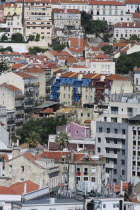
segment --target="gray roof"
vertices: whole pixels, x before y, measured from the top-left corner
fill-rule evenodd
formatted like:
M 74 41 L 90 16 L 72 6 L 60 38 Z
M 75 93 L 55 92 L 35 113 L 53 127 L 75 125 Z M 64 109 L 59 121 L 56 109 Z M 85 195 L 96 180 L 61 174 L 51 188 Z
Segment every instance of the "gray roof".
M 54 105 L 59 104 L 59 102 L 47 101 L 45 103 L 39 106 L 35 107 L 34 108 L 34 109 L 38 108 L 42 109 L 40 108 L 46 108 Z
M 140 115 L 137 115 L 133 117 L 128 120 L 135 121 L 140 121 Z

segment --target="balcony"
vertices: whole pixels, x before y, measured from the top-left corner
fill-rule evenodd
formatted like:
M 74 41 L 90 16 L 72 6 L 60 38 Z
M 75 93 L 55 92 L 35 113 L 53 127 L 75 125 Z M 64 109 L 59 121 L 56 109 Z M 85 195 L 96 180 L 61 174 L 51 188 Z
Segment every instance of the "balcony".
M 111 153 L 106 153 L 105 157 L 108 158 L 116 158 L 117 160 L 117 154 Z
M 23 85 L 26 87 L 29 87 L 27 86 L 32 87 L 39 86 L 39 83 L 28 83 Z
M 106 163 L 105 166 L 106 168 L 110 168 L 113 169 L 114 168 L 114 164 L 112 163 Z
M 59 167 L 57 166 L 55 167 L 49 168 L 48 173 L 49 174 L 57 172 L 59 172 Z
M 122 149 L 122 144 L 116 144 L 110 143 L 106 143 L 105 146 L 107 148 L 120 149 Z

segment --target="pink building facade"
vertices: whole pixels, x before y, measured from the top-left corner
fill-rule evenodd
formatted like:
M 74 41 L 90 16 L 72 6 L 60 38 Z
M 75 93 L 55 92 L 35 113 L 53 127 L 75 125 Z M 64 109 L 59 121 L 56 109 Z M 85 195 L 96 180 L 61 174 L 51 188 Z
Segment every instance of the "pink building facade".
M 70 137 L 77 138 L 86 138 L 90 137 L 90 127 L 84 125 L 80 125 L 73 122 L 71 122 L 66 128 L 66 132 L 68 133 Z
M 4 10 L 2 5 L 0 5 L 0 22 L 4 22 Z

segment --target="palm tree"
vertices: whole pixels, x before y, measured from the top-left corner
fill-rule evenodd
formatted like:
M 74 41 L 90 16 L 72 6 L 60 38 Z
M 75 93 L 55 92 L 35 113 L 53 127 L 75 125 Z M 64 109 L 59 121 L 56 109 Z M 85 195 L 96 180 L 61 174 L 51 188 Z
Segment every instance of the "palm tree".
M 41 139 L 40 135 L 37 133 L 33 131 L 30 131 L 32 132 L 28 135 L 30 136 L 26 138 L 26 142 L 28 143 L 30 148 L 32 147 L 36 147 L 39 142 L 40 144 Z
M 57 145 L 59 145 L 61 149 L 67 148 L 69 141 L 69 137 L 67 133 L 65 132 L 61 132 L 56 136 L 56 140 L 55 138 Z

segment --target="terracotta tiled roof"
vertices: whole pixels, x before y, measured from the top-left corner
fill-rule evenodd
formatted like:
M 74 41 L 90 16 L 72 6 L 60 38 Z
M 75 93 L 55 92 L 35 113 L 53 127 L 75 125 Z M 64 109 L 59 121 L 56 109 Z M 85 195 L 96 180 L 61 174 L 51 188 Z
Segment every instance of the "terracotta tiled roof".
M 62 73 L 61 77 L 65 77 L 68 78 L 66 77 L 73 78 L 77 78 L 79 74 L 83 74 L 79 72 L 80 73 L 71 72 L 67 72 L 63 74 Z
M 16 55 L 21 56 L 22 56 L 22 54 L 18 52 L 4 52 L 3 55 L 7 55 L 18 56 Z
M 66 51 L 48 51 L 55 56 L 72 56 Z
M 133 13 L 133 18 L 140 18 L 140 13 Z
M 106 76 L 106 79 L 109 80 L 130 80 L 130 79 L 120 75 L 114 74 L 113 74 L 109 76 Z
M 0 195 L 14 195 L 18 194 L 18 193 L 14 191 L 10 188 L 8 187 L 0 186 Z
M 121 186 L 121 184 L 119 183 L 120 184 L 115 184 L 111 185 L 107 184 L 107 188 L 108 187 L 112 190 L 110 191 L 120 192 L 121 188 L 120 190 Z M 124 190 L 128 189 L 129 183 L 122 183 L 122 188 L 123 192 Z
M 140 4 L 140 0 L 125 0 L 125 3 L 128 4 Z
M 4 7 L 18 7 L 18 5 L 16 4 L 12 4 L 6 3 L 5 2 Z
M 26 79 L 27 77 L 27 79 L 30 78 L 35 78 L 35 77 L 27 73 L 23 72 L 19 71 L 21 72 L 17 72 L 15 73 L 14 71 L 15 74 L 21 77 Z
M 91 46 L 92 51 L 100 51 L 102 50 L 98 48 L 93 46 L 92 48 Z
M 118 42 L 112 44 L 115 46 L 118 47 L 123 47 L 127 45 L 128 45 L 128 43 Z
M 13 63 L 12 68 L 16 70 L 17 69 L 19 69 L 27 65 L 28 64 L 14 64 Z
M 76 63 L 77 62 L 75 57 L 74 57 L 70 56 L 72 57 L 67 58 L 67 62 L 70 63 Z
M 9 84 L 4 83 L 0 85 L 3 86 L 13 91 L 20 91 L 22 90 L 14 86 Z
M 38 157 L 42 158 L 46 158 L 51 159 L 58 160 L 63 158 L 63 156 L 66 156 L 66 159 L 71 159 L 71 156 L 69 150 L 68 152 L 58 151 L 52 151 L 54 152 L 50 151 L 46 151 L 44 152 L 40 155 Z
M 133 71 L 140 71 L 140 68 L 138 68 Z
M 101 76 L 103 76 L 103 74 L 91 73 L 85 75 L 84 74 L 83 79 L 100 79 Z
M 76 14 L 80 14 L 80 11 L 77 9 L 60 9 L 54 8 L 52 12 L 55 13 L 63 13 Z
M 96 59 L 110 59 L 108 56 L 102 53 L 101 53 L 97 55 L 93 58 Z
M 89 4 L 96 5 L 107 5 L 120 6 L 124 6 L 126 5 L 118 1 L 89 1 Z
M 121 23 L 117 23 L 113 26 L 115 27 L 118 28 L 116 27 L 123 28 L 140 28 L 140 22 L 119 22 Z
M 34 66 L 35 67 L 27 68 L 24 70 L 28 73 L 44 73 L 46 72 L 42 69 L 38 68 Z
M 26 182 L 26 191 L 27 193 L 35 191 L 39 189 L 39 185 L 29 180 L 28 181 L 22 182 L 18 182 L 10 186 L 10 187 L 8 188 L 12 190 L 18 194 L 22 195 L 24 191 L 24 186 Z
M 84 38 L 69 38 L 69 42 L 70 48 L 82 48 L 86 46 L 89 46 L 87 42 Z
M 37 159 L 40 159 L 38 157 L 33 155 L 34 154 L 28 153 L 24 153 L 23 156 L 34 163 L 36 165 L 42 168 L 44 168 L 44 167 L 36 162 Z
M 68 48 L 69 51 L 73 53 L 83 53 L 84 49 L 85 48 Z

